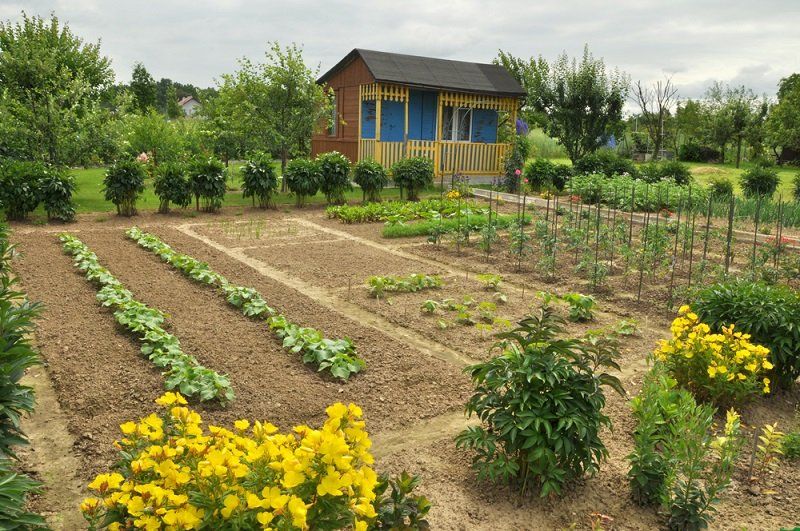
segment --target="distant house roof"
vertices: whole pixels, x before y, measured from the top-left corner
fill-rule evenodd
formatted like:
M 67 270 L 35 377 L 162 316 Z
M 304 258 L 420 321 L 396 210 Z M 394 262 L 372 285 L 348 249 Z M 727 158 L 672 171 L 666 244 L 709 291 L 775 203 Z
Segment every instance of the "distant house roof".
M 199 103 L 194 96 L 189 95 L 179 100 L 178 104 L 179 106 L 183 106 L 193 100 L 198 103 Z
M 525 91 L 507 70 L 499 65 L 476 63 L 360 49 L 355 48 L 317 81 L 323 83 L 358 57 L 362 58 L 370 72 L 377 82 L 393 83 L 421 88 L 488 94 L 514 97 L 526 95 Z

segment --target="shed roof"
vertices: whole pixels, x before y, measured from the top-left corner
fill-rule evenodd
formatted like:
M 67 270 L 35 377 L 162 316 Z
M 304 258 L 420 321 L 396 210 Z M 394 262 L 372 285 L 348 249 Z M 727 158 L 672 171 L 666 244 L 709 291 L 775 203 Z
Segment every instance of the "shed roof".
M 393 83 L 421 88 L 458 91 L 513 97 L 526 95 L 524 90 L 508 71 L 500 65 L 475 63 L 361 49 L 355 48 L 317 81 L 323 83 L 336 73 L 347 66 L 357 57 L 361 57 L 370 72 L 377 82 Z

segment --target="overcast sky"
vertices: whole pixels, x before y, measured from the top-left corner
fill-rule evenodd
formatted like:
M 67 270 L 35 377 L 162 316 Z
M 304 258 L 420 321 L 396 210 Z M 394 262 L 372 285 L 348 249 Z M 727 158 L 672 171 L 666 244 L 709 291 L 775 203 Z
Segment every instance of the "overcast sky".
M 233 71 L 240 56 L 260 60 L 269 40 L 302 43 L 308 63 L 325 71 L 355 47 L 489 63 L 499 48 L 524 57 L 540 54 L 550 61 L 563 51 L 577 56 L 586 42 L 595 55 L 628 73 L 633 80 L 653 81 L 671 74 L 683 97 L 697 97 L 713 79 L 748 86 L 758 93 L 775 94 L 777 81 L 800 68 L 800 0 L 696 0 L 512 1 L 498 2 L 463 0 L 329 1 L 309 0 L 159 0 L 0 0 L 0 18 L 17 20 L 21 11 L 46 16 L 52 11 L 87 41 L 101 40 L 101 51 L 112 58 L 118 81 L 128 81 L 133 63 L 141 60 L 156 79 L 163 77 L 209 87 L 220 74 Z

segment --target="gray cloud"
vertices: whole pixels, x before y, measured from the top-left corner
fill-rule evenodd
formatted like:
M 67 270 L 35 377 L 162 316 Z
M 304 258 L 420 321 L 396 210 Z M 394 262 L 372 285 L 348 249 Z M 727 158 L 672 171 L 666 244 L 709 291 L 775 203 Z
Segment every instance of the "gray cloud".
M 110 0 L 5 0 L 0 6 L 0 18 L 16 20 L 21 10 L 45 16 L 52 11 L 88 41 L 102 39 L 102 50 L 111 57 L 119 80 L 127 81 L 134 61 L 142 61 L 156 78 L 165 77 L 208 87 L 221 74 L 234 70 L 239 57 L 261 58 L 269 40 L 303 43 L 308 62 L 326 70 L 354 47 L 358 47 L 475 61 L 489 62 L 500 48 L 520 56 L 541 55 L 550 60 L 563 51 L 577 56 L 587 42 L 594 55 L 603 57 L 608 65 L 625 70 L 633 79 L 650 82 L 671 74 L 683 97 L 699 97 L 712 80 L 748 85 L 757 93 L 774 94 L 778 80 L 798 69 L 800 62 L 800 3 L 795 0 L 762 0 L 756 4 L 743 0 L 678 0 L 670 2 L 651 0 L 533 2 L 529 0 L 494 2 L 467 0 L 407 0 L 403 2 L 342 0 L 338 1 L 171 0 L 127 2 Z

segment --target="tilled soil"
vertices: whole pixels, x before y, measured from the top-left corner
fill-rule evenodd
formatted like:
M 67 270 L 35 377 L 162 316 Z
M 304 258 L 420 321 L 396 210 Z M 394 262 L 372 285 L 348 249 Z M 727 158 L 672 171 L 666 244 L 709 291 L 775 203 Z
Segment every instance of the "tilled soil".
M 283 427 L 321 421 L 325 406 L 336 400 L 361 404 L 376 443 L 377 467 L 388 472 L 405 470 L 422 475 L 422 489 L 435 503 L 430 517 L 434 529 L 589 529 L 591 512 L 612 516 L 614 529 L 653 529 L 664 524 L 654 510 L 640 508 L 629 502 L 626 455 L 631 451 L 633 422 L 626 399 L 609 390 L 606 411 L 614 426 L 602 435 L 611 455 L 596 476 L 569 487 L 561 499 L 543 500 L 476 482 L 469 453 L 456 449 L 452 439 L 465 424 L 458 414 L 471 389 L 459 359 L 440 356 L 442 349 L 453 349 L 472 359 L 486 359 L 492 339 L 475 328 L 452 325 L 441 331 L 436 316 L 422 315 L 418 306 L 426 299 L 473 297 L 477 302 L 492 297 L 474 278 L 474 272 L 503 273 L 508 304 L 498 304 L 497 316 L 513 321 L 524 315 L 538 290 L 587 292 L 587 286 L 564 266 L 553 282 L 545 282 L 530 270 L 520 273 L 500 255 L 487 262 L 482 254 L 468 249 L 461 253 L 421 243 L 423 239 L 382 240 L 382 224 L 346 225 L 325 218 L 323 210 L 229 213 L 218 216 L 144 214 L 130 221 L 111 216 L 105 221 L 84 220 L 65 227 L 84 241 L 139 300 L 168 313 L 168 329 L 180 339 L 184 349 L 208 367 L 229 374 L 238 399 L 225 410 L 212 405 L 197 405 L 207 422 L 229 424 L 237 418 L 267 419 Z M 93 474 L 108 468 L 115 456 L 112 445 L 119 423 L 146 415 L 163 389 L 161 375 L 139 352 L 139 342 L 117 327 L 110 312 L 95 302 L 95 288 L 76 271 L 56 240 L 57 227 L 19 226 L 14 234 L 22 252 L 15 265 L 31 298 L 47 305 L 36 337 L 82 469 L 66 471 L 51 481 L 87 482 Z M 264 324 L 248 320 L 212 289 L 193 282 L 123 236 L 133 220 L 177 249 L 205 261 L 234 283 L 259 289 L 268 303 L 301 325 L 317 327 L 329 337 L 351 336 L 369 367 L 344 384 L 317 374 L 283 349 Z M 664 285 L 643 290 L 643 302 L 631 300 L 629 279 L 619 287 L 598 293 L 599 310 L 593 323 L 568 324 L 566 334 L 578 336 L 590 328 L 613 328 L 619 319 L 635 317 L 641 332 L 621 340 L 621 380 L 629 393 L 636 393 L 647 368 L 646 356 L 657 339 L 666 335 L 673 313 L 650 300 L 663 300 Z M 776 529 L 796 525 L 800 496 L 800 464 L 783 463 L 759 485 L 772 495 L 748 490 L 746 449 L 712 529 Z M 444 273 L 443 289 L 391 296 L 388 301 L 369 298 L 361 283 L 370 275 L 414 273 Z M 771 421 L 788 430 L 800 392 L 760 400 L 741 409 L 747 431 Z M 271 278 L 240 259 L 250 255 L 285 275 Z M 216 244 L 217 249 L 175 228 L 187 225 Z M 69 512 L 70 507 L 43 507 L 44 497 L 33 501 L 34 509 Z M 226 253 L 226 247 L 245 253 Z

